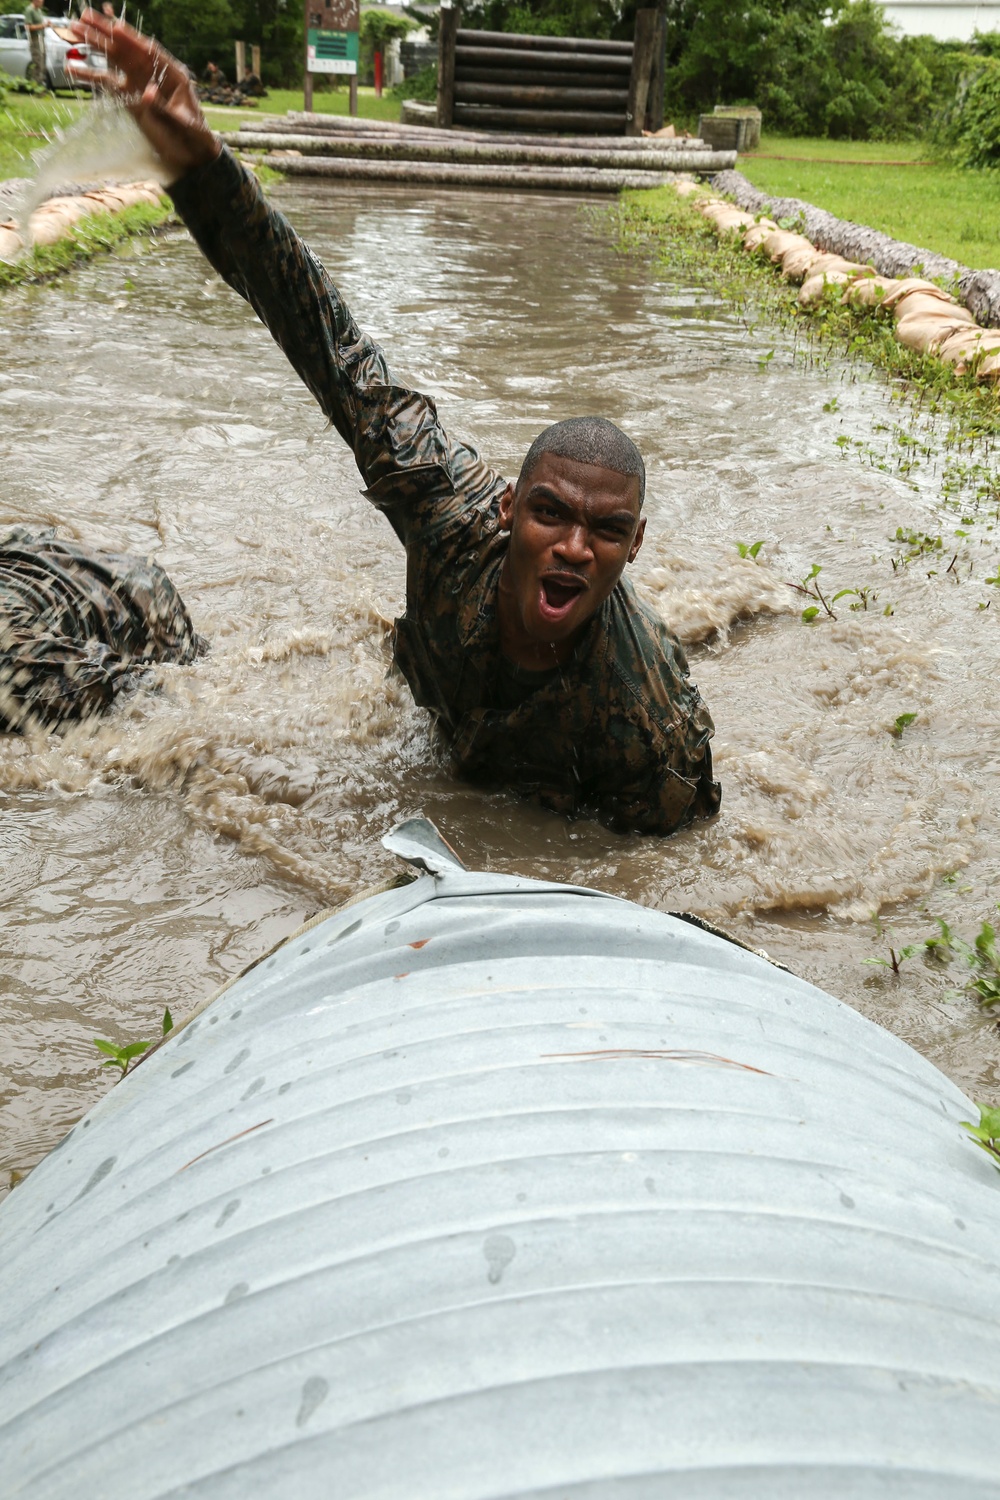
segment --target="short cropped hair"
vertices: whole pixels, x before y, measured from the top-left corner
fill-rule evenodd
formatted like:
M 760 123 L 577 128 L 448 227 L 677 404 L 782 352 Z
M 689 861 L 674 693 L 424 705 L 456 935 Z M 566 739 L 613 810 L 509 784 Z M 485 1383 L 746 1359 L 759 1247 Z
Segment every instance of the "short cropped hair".
M 601 417 L 578 417 L 561 421 L 545 429 L 532 443 L 522 464 L 518 479 L 518 489 L 522 486 L 544 453 L 550 453 L 582 463 L 606 468 L 623 475 L 637 477 L 639 481 L 639 506 L 643 504 L 645 489 L 645 465 L 636 445 L 624 432 L 608 419 Z

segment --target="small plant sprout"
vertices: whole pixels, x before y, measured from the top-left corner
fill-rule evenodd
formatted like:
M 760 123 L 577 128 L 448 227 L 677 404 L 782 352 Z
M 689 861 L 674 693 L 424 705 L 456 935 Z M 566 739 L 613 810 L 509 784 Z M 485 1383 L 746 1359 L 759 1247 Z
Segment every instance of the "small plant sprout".
M 763 540 L 757 540 L 755 543 L 748 544 L 744 542 L 738 542 L 735 544 L 740 557 L 744 559 L 756 560 L 761 549 L 764 544 Z
M 773 359 L 776 351 L 772 348 L 758 358 L 758 369 L 762 372 L 766 371 L 769 364 Z
M 966 983 L 966 989 L 976 996 L 980 1009 L 989 1010 L 1000 1004 L 1000 949 L 995 928 L 990 922 L 984 921 L 972 945 L 954 932 L 942 918 L 936 918 L 939 934 L 925 940 L 923 945 L 928 954 L 942 963 L 946 963 L 953 957 L 965 964 L 973 973 Z
M 152 1040 L 139 1041 L 120 1047 L 105 1039 L 93 1038 L 94 1046 L 106 1057 L 102 1065 L 106 1068 L 118 1068 L 122 1078 L 130 1071 L 132 1064 L 154 1044 Z M 165 1008 L 161 1024 L 161 1037 L 165 1037 L 173 1028 L 173 1021 L 169 1008 Z
M 818 602 L 803 609 L 801 616 L 804 623 L 811 623 L 819 616 L 821 608 L 829 618 L 836 620 L 836 615 L 824 595 L 817 580 L 822 570 L 821 565 L 813 564 L 809 573 L 799 584 L 787 583 L 788 587 Z
M 891 944 L 888 949 L 889 958 L 875 957 L 864 960 L 867 965 L 889 968 L 898 978 L 902 964 L 919 952 L 924 945 L 918 943 L 905 946 L 897 950 Z M 878 912 L 873 912 L 872 919 L 876 936 L 880 938 L 892 936 L 883 925 Z
M 897 716 L 893 723 L 889 728 L 888 732 L 896 739 L 902 739 L 905 730 L 917 720 L 918 716 L 917 712 L 906 712 Z
M 996 1167 L 1000 1170 L 1000 1108 L 992 1108 L 979 1101 L 975 1101 L 980 1114 L 978 1125 L 968 1121 L 959 1122 L 973 1139 L 992 1159 Z

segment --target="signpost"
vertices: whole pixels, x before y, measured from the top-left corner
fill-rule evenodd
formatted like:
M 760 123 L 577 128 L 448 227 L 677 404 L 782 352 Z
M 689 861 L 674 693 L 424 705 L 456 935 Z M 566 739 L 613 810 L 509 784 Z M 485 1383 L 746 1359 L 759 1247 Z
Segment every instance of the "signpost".
M 357 116 L 357 76 L 359 53 L 359 0 L 305 0 L 305 56 L 304 107 L 308 113 L 313 107 L 313 74 L 341 75 L 349 78 L 351 116 Z

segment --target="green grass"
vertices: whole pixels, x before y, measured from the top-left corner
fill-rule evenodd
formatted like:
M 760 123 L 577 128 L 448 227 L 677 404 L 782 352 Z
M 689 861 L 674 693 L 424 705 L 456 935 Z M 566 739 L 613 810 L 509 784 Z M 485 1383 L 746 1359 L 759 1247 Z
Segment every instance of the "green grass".
M 45 145 L 48 137 L 58 127 L 72 123 L 88 105 L 86 101 L 77 102 L 72 96 L 37 96 L 8 94 L 4 104 L 0 105 L 0 180 L 31 175 L 32 169 L 31 154 Z
M 919 142 L 887 143 L 796 140 L 764 136 L 759 152 L 740 157 L 738 167 L 757 188 L 775 195 L 800 197 L 841 217 L 871 226 L 897 238 L 951 257 L 973 268 L 1000 267 L 1000 173 L 963 169 L 943 164 L 891 165 L 895 162 L 917 162 L 926 159 L 926 149 Z M 794 158 L 790 160 L 771 159 L 778 156 Z
M 256 108 L 217 106 L 205 106 L 205 112 L 215 129 L 225 129 L 227 121 L 253 120 L 254 116 L 284 114 L 289 110 L 300 111 L 305 107 L 302 90 L 270 89 L 267 98 L 260 100 Z M 372 88 L 359 87 L 358 111 L 360 118 L 395 121 L 400 117 L 401 101 L 385 93 L 381 99 L 376 99 Z M 316 113 L 346 116 L 349 112 L 349 93 L 346 85 L 334 92 L 314 92 L 313 108 Z

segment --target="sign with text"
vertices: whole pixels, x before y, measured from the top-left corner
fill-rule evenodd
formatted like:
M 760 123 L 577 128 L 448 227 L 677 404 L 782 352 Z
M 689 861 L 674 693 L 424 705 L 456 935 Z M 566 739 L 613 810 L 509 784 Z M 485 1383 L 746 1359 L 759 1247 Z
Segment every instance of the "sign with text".
M 320 5 L 313 0 L 306 0 L 306 15 L 307 69 L 309 73 L 351 75 L 357 75 L 359 52 L 359 0 L 329 0 Z

